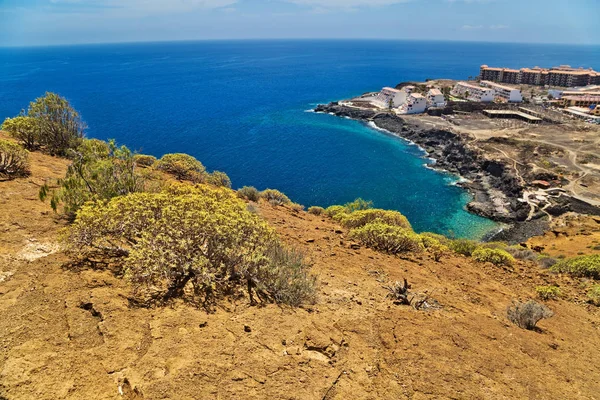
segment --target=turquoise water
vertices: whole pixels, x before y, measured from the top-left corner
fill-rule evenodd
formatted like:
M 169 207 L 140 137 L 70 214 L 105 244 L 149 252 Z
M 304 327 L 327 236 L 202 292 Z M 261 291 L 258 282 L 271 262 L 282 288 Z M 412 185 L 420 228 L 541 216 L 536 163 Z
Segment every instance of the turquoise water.
M 300 204 L 325 206 L 347 202 L 359 197 L 372 200 L 377 207 L 395 209 L 407 215 L 415 229 L 475 237 L 494 227 L 494 223 L 466 212 L 464 207 L 469 198 L 463 190 L 451 184 L 456 178 L 424 168 L 426 161 L 417 147 L 358 122 L 306 111 L 317 104 L 348 97 L 404 81 L 439 77 L 460 78 L 477 75 L 480 64 L 519 66 L 567 64 L 600 67 L 600 47 L 386 41 L 222 41 L 0 49 L 0 118 L 15 115 L 33 99 L 47 90 L 57 92 L 68 98 L 81 113 L 89 126 L 89 136 L 105 139 L 112 138 L 138 151 L 158 156 L 171 152 L 187 152 L 197 157 L 211 170 L 224 170 L 232 179 L 234 187 L 252 185 L 258 188 L 279 188 Z

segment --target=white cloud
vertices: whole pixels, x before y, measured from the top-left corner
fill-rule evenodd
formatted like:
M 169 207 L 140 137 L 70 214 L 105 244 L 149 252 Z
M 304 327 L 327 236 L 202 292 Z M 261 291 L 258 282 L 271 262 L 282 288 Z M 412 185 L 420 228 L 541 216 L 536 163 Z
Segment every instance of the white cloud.
M 477 30 L 482 29 L 485 27 L 482 25 L 464 25 L 460 28 L 463 30 Z
M 493 30 L 498 30 L 507 29 L 511 28 L 509 27 L 511 26 L 500 24 L 496 25 L 491 25 L 489 28 Z
M 408 2 L 412 0 L 287 0 L 288 2 L 299 5 L 313 7 L 323 10 L 338 9 L 351 10 L 363 7 L 379 7 Z

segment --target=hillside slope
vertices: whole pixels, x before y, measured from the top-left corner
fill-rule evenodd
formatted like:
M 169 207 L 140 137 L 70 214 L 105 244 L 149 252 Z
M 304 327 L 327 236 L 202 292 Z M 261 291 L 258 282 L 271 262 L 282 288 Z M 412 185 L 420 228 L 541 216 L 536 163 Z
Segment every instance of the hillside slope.
M 274 226 L 284 241 L 304 249 L 313 261 L 320 283 L 318 304 L 297 310 L 273 305 L 251 308 L 246 298 L 224 303 L 212 314 L 180 302 L 169 307 L 148 309 L 129 306 L 129 286 L 107 266 L 97 265 L 74 269 L 56 246 L 57 233 L 64 224 L 37 197 L 39 186 L 47 178 L 63 176 L 67 162 L 34 152 L 31 177 L 0 184 L 0 399 L 306 399 L 519 399 L 591 399 L 600 398 L 600 315 L 595 307 L 585 304 L 576 280 L 549 273 L 533 263 L 521 263 L 507 269 L 479 264 L 458 255 L 435 262 L 426 254 L 399 258 L 377 253 L 348 241 L 346 231 L 328 219 L 264 203 L 256 204 L 258 212 Z M 513 299 L 533 298 L 535 285 L 559 284 L 565 298 L 547 303 L 556 316 L 540 323 L 540 331 L 524 331 L 506 320 L 506 308 Z M 413 292 L 430 294 L 434 307 L 424 312 L 388 300 L 384 286 L 407 277 Z

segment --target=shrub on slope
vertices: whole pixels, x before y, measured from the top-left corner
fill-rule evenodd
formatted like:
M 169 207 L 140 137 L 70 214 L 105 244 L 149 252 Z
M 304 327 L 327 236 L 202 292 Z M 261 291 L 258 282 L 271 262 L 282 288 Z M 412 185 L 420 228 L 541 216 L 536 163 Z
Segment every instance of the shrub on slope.
M 6 140 L 0 140 L 0 179 L 12 179 L 18 177 L 29 175 L 29 152 L 20 145 Z
M 473 260 L 480 262 L 489 262 L 497 266 L 503 265 L 507 266 L 511 266 L 514 262 L 514 258 L 507 252 L 501 249 L 487 248 L 479 248 L 472 252 Z
M 376 250 L 391 254 L 396 254 L 406 252 L 420 251 L 424 249 L 420 236 L 408 229 L 394 225 L 390 225 L 380 222 L 372 222 L 358 228 L 350 230 L 350 237 L 361 242 L 366 246 Z
M 184 153 L 174 153 L 172 154 L 166 154 L 155 164 L 155 168 L 172 175 L 177 179 L 189 181 L 196 183 L 201 183 L 205 181 L 207 176 L 205 167 L 202 163 L 192 156 Z
M 575 276 L 582 277 L 587 277 L 596 279 L 600 279 L 600 254 L 596 254 L 592 255 L 586 255 L 565 260 L 553 265 L 550 269 L 551 271 L 556 272 L 568 273 Z

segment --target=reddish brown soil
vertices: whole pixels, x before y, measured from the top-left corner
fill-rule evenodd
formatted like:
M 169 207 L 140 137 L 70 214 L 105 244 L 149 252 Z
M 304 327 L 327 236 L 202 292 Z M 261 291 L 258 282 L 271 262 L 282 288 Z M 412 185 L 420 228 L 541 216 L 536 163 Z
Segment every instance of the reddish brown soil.
M 63 175 L 66 162 L 34 153 L 32 177 L 0 184 L 0 261 L 0 312 L 0 398 L 10 399 L 492 399 L 600 399 L 600 317 L 595 307 L 587 305 L 579 281 L 549 274 L 533 263 L 519 263 L 509 270 L 475 263 L 457 255 L 437 263 L 425 255 L 414 255 L 406 259 L 383 255 L 364 248 L 354 250 L 339 227 L 327 219 L 260 203 L 258 212 L 271 222 L 286 242 L 305 249 L 314 262 L 314 271 L 321 281 L 318 304 L 301 310 L 275 306 L 251 307 L 246 299 L 232 303 L 224 302 L 213 315 L 179 302 L 169 307 L 149 309 L 130 307 L 128 284 L 107 270 L 65 268 L 67 257 L 59 252 L 42 257 L 52 251 L 61 222 L 37 197 L 38 186 L 45 178 Z M 525 331 L 508 322 L 505 310 L 512 300 L 534 297 L 536 284 L 558 284 L 563 289 L 564 299 L 548 302 L 556 316 L 540 323 L 540 331 Z M 426 311 L 395 305 L 387 297 L 383 285 L 407 277 L 415 292 L 429 293 L 443 308 Z M 42 249 L 32 248 L 31 243 L 43 243 Z

